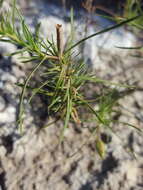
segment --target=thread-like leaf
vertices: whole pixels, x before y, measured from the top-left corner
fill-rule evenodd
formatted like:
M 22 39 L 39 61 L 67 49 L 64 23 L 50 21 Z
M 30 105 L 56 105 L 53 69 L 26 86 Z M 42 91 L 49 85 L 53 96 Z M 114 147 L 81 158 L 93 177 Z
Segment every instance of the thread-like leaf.
M 102 30 L 86 37 L 87 38 L 84 38 L 76 43 L 72 46 L 65 52 L 67 52 L 74 48 L 80 44 L 91 38 L 96 36 L 100 34 L 103 34 L 104 33 L 112 30 L 122 26 L 134 20 L 139 18 L 140 17 L 142 16 L 140 15 L 138 15 L 134 17 L 129 19 L 125 20 L 124 21 L 112 26 Z

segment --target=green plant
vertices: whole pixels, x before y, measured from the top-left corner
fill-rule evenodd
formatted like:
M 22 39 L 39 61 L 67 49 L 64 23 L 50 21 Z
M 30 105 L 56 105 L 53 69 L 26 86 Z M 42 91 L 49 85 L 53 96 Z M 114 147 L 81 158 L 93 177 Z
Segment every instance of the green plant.
M 26 24 L 24 19 L 15 5 L 15 1 L 14 0 L 12 12 L 8 12 L 1 15 L 0 26 L 0 41 L 8 42 L 22 47 L 23 48 L 11 54 L 11 56 L 18 53 L 23 63 L 33 62 L 33 69 L 23 83 L 16 84 L 22 88 L 19 106 L 19 116 L 18 123 L 21 134 L 23 130 L 24 111 L 25 109 L 23 102 L 28 90 L 32 93 L 27 102 L 30 103 L 36 94 L 40 93 L 47 97 L 48 101 L 48 111 L 49 115 L 56 115 L 56 118 L 61 119 L 65 122 L 63 128 L 61 135 L 61 142 L 63 139 L 64 130 L 68 127 L 69 122 L 73 121 L 78 124 L 81 124 L 80 111 L 84 106 L 89 113 L 95 118 L 96 126 L 92 131 L 93 134 L 96 131 L 97 150 L 102 158 L 104 156 L 105 148 L 100 136 L 100 129 L 102 128 L 111 130 L 110 124 L 112 123 L 112 118 L 113 108 L 119 98 L 116 86 L 128 88 L 133 88 L 127 85 L 116 84 L 111 82 L 100 79 L 93 74 L 87 72 L 87 68 L 83 60 L 78 60 L 73 51 L 78 45 L 93 37 L 114 29 L 139 18 L 138 16 L 131 18 L 86 37 L 75 43 L 74 42 L 73 13 L 71 16 L 71 33 L 65 47 L 63 46 L 62 33 L 62 26 L 58 24 L 56 27 L 57 41 L 42 38 L 39 33 L 40 23 L 36 26 L 34 35 Z M 97 84 L 99 83 L 107 85 L 111 85 L 115 87 L 108 90 L 105 93 L 97 94 L 91 99 L 89 99 L 84 95 L 82 87 L 90 82 Z M 41 81 L 39 86 L 32 86 L 31 82 L 33 77 L 39 69 L 41 73 L 40 73 L 39 77 Z M 15 23 L 15 14 L 20 22 L 20 29 L 18 29 Z M 98 103 L 99 106 L 97 110 L 93 106 Z M 24 56 L 25 52 L 27 52 L 28 56 Z
M 128 23 L 129 27 L 130 30 L 135 33 L 137 37 L 143 36 L 139 34 L 141 33 L 142 35 L 143 25 L 143 4 L 141 0 L 126 0 L 125 5 L 124 3 L 123 11 L 122 15 L 114 15 L 111 17 L 108 18 L 114 20 L 118 22 L 119 21 L 121 21 L 125 19 L 134 17 L 134 16 L 138 14 L 141 16 L 137 19 L 133 20 L 133 21 Z M 140 46 L 132 47 L 116 47 L 118 48 L 132 50 L 136 49 L 137 50 L 141 50 L 143 49 L 143 45 L 138 45 Z M 139 56 L 135 56 L 139 58 L 141 57 Z
M 3 0 L 0 0 L 0 8 L 2 6 L 3 2 Z
M 126 0 L 126 2 L 124 6 L 123 15 L 124 18 L 131 18 L 138 14 L 139 14 L 143 15 L 142 5 L 142 1 L 140 0 Z M 134 20 L 134 21 L 130 23 L 130 25 L 135 27 L 139 29 L 143 29 L 143 16 L 142 16 L 136 20 Z
M 141 30 L 143 29 L 143 4 L 141 0 L 126 0 L 122 8 L 121 6 L 122 11 L 120 11 L 120 13 L 115 14 L 113 13 L 109 13 L 111 12 L 103 8 L 98 8 L 110 14 L 112 16 L 106 16 L 104 15 L 105 16 L 101 15 L 104 17 L 110 19 L 114 21 L 119 22 L 123 21 L 127 19 L 132 18 L 137 15 L 141 15 L 140 16 L 139 18 L 127 23 L 128 25 Z

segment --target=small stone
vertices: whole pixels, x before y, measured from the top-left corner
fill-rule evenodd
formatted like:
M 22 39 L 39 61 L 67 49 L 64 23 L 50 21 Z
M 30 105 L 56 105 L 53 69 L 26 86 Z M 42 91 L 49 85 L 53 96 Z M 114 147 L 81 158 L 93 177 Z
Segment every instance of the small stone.
M 1 158 L 5 156 L 6 152 L 6 150 L 4 146 L 0 146 L 0 152 Z
M 3 123 L 7 122 L 8 123 L 16 121 L 15 120 L 16 115 L 15 117 L 16 108 L 15 107 L 9 106 L 4 112 L 0 112 L 0 122 Z

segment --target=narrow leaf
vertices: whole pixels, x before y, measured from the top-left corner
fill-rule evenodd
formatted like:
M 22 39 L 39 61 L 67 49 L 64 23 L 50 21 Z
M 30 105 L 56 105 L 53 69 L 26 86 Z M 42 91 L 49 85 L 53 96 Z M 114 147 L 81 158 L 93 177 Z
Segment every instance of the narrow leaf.
M 100 34 L 102 34 L 111 30 L 115 29 L 124 25 L 134 20 L 139 18 L 141 15 L 138 15 L 134 17 L 126 20 L 117 24 L 102 30 L 91 35 L 87 36 L 87 37 L 82 39 L 82 40 L 79 41 L 68 49 L 65 53 L 66 53 L 80 44 L 89 39 Z

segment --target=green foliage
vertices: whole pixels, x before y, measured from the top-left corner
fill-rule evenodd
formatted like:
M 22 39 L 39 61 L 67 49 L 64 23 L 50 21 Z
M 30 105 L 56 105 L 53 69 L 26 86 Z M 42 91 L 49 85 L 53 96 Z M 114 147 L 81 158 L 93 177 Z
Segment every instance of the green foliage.
M 4 0 L 0 0 L 0 8 L 2 5 Z
M 127 24 L 129 25 L 131 30 L 132 30 L 138 37 L 141 31 L 142 34 L 143 26 L 143 4 L 141 0 L 126 0 L 126 2 L 124 6 L 123 12 L 123 16 L 122 17 L 120 16 L 116 16 L 115 18 L 111 18 L 117 20 L 115 21 L 121 20 L 125 18 L 131 18 L 138 14 L 141 16 L 137 19 L 132 21 Z M 143 49 L 143 45 L 139 45 L 141 46 L 131 47 L 116 47 L 118 48 L 132 50 L 141 50 Z
M 142 0 L 126 0 L 123 7 L 121 7 L 122 11 L 121 11 L 116 14 L 112 14 L 112 16 L 103 15 L 99 15 L 101 16 L 108 19 L 118 22 L 118 23 L 134 17 L 137 15 L 140 16 L 136 19 L 133 19 L 133 20 L 127 23 L 127 25 L 128 25 L 135 28 L 142 30 L 143 28 L 143 7 Z M 108 14 L 108 11 L 104 11 L 107 12 Z M 109 13 L 110 15 L 110 12 Z
M 142 5 L 142 1 L 140 0 L 126 0 L 126 4 L 125 2 L 123 17 L 126 18 L 131 18 L 139 14 L 142 15 L 141 17 L 135 20 L 128 24 L 130 24 L 130 25 L 135 27 L 139 29 L 143 29 L 143 12 L 142 7 L 143 9 Z
M 81 120 L 79 116 L 80 115 L 80 111 L 83 107 L 87 108 L 89 114 L 93 115 L 96 122 L 96 126 L 98 127 L 98 133 L 100 133 L 100 128 L 110 129 L 110 123 L 112 123 L 112 117 L 113 109 L 116 104 L 117 100 L 120 98 L 117 89 L 116 91 L 116 86 L 129 87 L 131 86 L 117 84 L 100 79 L 94 75 L 87 72 L 87 68 L 84 62 L 77 59 L 72 50 L 85 41 L 93 37 L 114 29 L 139 18 L 139 16 L 135 16 L 108 28 L 104 29 L 74 43 L 74 36 L 73 11 L 71 17 L 71 32 L 69 40 L 66 45 L 63 49 L 61 36 L 62 34 L 60 25 L 57 25 L 57 41 L 56 43 L 52 40 L 42 38 L 39 33 L 40 29 L 40 23 L 36 26 L 34 34 L 31 32 L 24 19 L 15 5 L 15 1 L 14 0 L 13 8 L 12 12 L 8 12 L 1 16 L 0 25 L 0 41 L 8 42 L 22 47 L 22 49 L 15 52 L 10 55 L 18 54 L 22 60 L 24 64 L 29 62 L 33 62 L 33 69 L 27 77 L 23 83 L 18 83 L 17 85 L 22 88 L 20 99 L 19 108 L 19 116 L 18 123 L 20 128 L 21 134 L 23 130 L 23 123 L 25 116 L 24 97 L 26 96 L 26 92 L 30 91 L 31 95 L 28 100 L 28 104 L 32 101 L 35 95 L 40 93 L 47 97 L 48 101 L 48 111 L 49 115 L 56 115 L 56 117 L 63 120 L 64 122 L 63 130 L 61 136 L 61 141 L 63 140 L 64 134 L 65 129 L 67 128 L 70 121 L 74 121 L 75 123 L 80 124 Z M 88 100 L 84 93 L 82 89 L 84 85 L 91 82 L 95 84 L 114 85 L 115 89 L 112 88 L 104 93 L 95 96 L 93 101 Z M 104 157 L 105 150 L 103 142 L 99 138 L 97 141 L 97 150 L 100 156 Z M 40 84 L 37 82 L 39 86 L 33 86 L 31 82 L 34 76 L 38 70 L 41 72 L 39 76 Z M 15 18 L 18 18 L 20 23 L 19 30 L 15 23 Z M 98 98 L 98 111 L 94 107 Z M 29 54 L 26 56 L 22 56 L 26 52 Z

